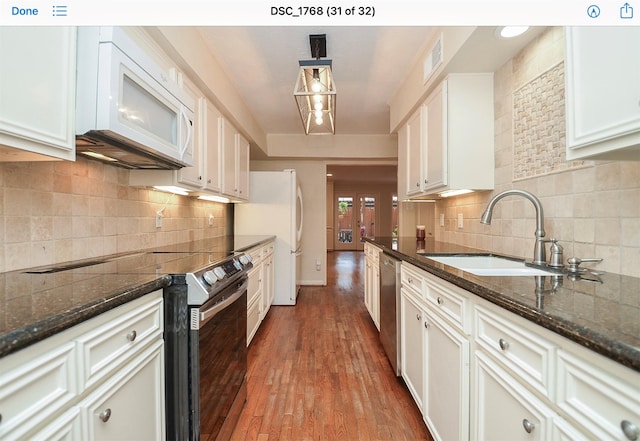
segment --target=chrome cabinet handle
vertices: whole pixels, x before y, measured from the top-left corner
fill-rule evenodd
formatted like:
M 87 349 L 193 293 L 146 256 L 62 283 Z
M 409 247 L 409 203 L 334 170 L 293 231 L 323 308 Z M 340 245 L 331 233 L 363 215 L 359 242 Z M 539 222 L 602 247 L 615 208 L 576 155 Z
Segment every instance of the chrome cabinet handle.
M 535 425 L 528 420 L 529 419 L 524 419 L 522 423 L 525 431 L 528 433 L 533 433 L 531 432 L 535 429 Z
M 429 329 L 429 323 L 425 321 L 424 324 L 425 329 Z
M 131 332 L 126 335 L 127 340 L 131 342 L 135 341 L 135 340 L 137 336 L 137 332 L 134 330 L 131 331 Z
M 419 322 L 421 319 L 421 318 L 420 314 L 416 314 L 416 318 Z
M 640 430 L 636 425 L 631 422 L 626 420 L 621 420 L 621 426 L 622 430 L 627 439 L 631 441 L 636 441 L 640 434 Z
M 501 338 L 499 340 L 499 345 L 501 349 L 502 350 L 504 351 L 508 349 L 509 348 L 509 344 L 505 339 Z
M 438 305 L 442 305 L 444 302 L 444 300 L 439 296 L 438 295 L 437 300 Z
M 105 423 L 108 422 L 111 416 L 111 409 L 109 408 L 107 408 L 99 414 L 99 419 L 103 422 Z

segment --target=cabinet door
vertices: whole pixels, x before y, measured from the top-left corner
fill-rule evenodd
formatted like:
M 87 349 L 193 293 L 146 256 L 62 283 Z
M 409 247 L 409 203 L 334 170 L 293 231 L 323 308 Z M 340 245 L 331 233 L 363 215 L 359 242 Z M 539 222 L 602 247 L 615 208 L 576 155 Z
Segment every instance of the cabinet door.
M 219 143 L 220 133 L 219 121 L 222 117 L 216 107 L 208 100 L 204 100 L 204 112 L 203 137 L 202 146 L 204 154 L 204 174 L 205 178 L 204 187 L 208 190 L 219 192 L 221 188 L 221 160 L 222 154 L 221 147 Z
M 427 326 L 425 330 L 427 351 L 426 360 L 426 387 L 424 409 L 424 418 L 435 440 L 456 440 L 469 439 L 469 341 L 463 334 L 455 330 L 434 316 L 428 314 L 426 322 Z
M 222 156 L 222 193 L 233 198 L 237 197 L 238 190 L 236 182 L 237 166 L 235 128 L 223 117 L 219 118 L 220 141 Z
M 640 27 L 571 27 L 566 29 L 565 37 L 566 45 L 566 65 L 567 160 L 586 158 L 599 159 L 640 159 L 640 56 Z
M 422 106 L 411 118 L 408 122 L 406 128 L 407 143 L 406 166 L 406 195 L 414 195 L 420 193 L 422 189 L 421 183 L 422 177 Z
M 373 315 L 373 319 L 377 329 L 380 331 L 380 277 L 379 262 L 374 262 L 372 268 L 372 273 L 371 287 L 372 295 L 371 299 Z
M 75 160 L 75 92 L 76 28 L 63 26 L 57 27 L 1 27 L 0 30 L 0 77 L 0 144 L 21 149 L 25 154 L 17 150 L 9 152 L 7 160 L 22 160 L 47 159 L 37 155 L 44 155 L 60 159 Z
M 194 141 L 191 147 L 191 151 L 186 154 L 191 155 L 193 159 L 193 166 L 179 169 L 177 173 L 177 178 L 178 182 L 198 188 L 202 187 L 203 183 L 203 171 L 204 167 L 203 158 L 203 145 L 204 139 L 203 126 L 206 116 L 204 112 L 205 99 L 203 98 L 201 93 L 196 86 L 187 79 L 184 79 L 184 88 L 195 103 L 194 116 L 193 120 L 195 126 L 193 131 L 194 137 Z
M 237 192 L 237 197 L 242 200 L 249 200 L 249 150 L 250 148 L 249 143 L 242 135 L 238 134 L 236 135 L 237 149 L 237 161 L 236 172 L 237 180 L 236 184 Z
M 424 334 L 423 330 L 424 318 L 424 311 L 407 293 L 404 289 L 402 289 L 401 302 L 402 331 L 401 336 L 401 354 L 402 376 L 418 407 L 422 412 L 423 406 L 425 366 L 424 361 Z
M 470 439 L 498 441 L 528 441 L 535 440 L 544 441 L 552 439 L 554 412 L 533 396 L 525 387 L 503 370 L 481 351 L 476 351 L 476 395 L 474 403 L 474 433 L 471 434 Z
M 98 441 L 105 440 L 118 440 L 155 441 L 165 438 L 164 398 L 164 367 L 163 342 L 159 341 L 125 367 L 110 380 L 100 387 L 84 401 L 80 405 L 86 432 L 82 438 Z
M 423 190 L 434 190 L 447 184 L 447 145 L 446 126 L 447 122 L 446 118 L 447 114 L 447 81 L 445 80 L 437 87 L 427 99 L 423 107 L 423 139 L 424 143 L 423 147 L 423 163 L 424 177 Z

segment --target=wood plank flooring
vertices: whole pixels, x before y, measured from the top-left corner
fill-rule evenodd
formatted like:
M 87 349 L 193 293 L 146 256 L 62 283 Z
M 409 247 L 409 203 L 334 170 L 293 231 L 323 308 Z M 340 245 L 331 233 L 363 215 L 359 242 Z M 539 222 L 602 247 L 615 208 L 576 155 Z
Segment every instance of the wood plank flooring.
M 336 251 L 328 253 L 328 283 L 326 287 L 302 287 L 296 306 L 272 306 L 248 350 L 248 398 L 231 440 L 257 440 L 261 441 L 292 440 L 432 440 L 418 410 L 402 380 L 395 377 L 380 343 L 378 333 L 364 305 L 363 298 L 364 252 Z

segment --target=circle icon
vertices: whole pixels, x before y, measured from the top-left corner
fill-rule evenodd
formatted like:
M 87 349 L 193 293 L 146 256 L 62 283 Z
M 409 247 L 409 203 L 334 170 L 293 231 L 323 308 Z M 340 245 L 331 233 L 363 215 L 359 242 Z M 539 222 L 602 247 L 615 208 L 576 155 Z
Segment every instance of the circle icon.
M 590 18 L 597 18 L 600 14 L 601 12 L 599 6 L 595 5 L 590 5 L 587 9 L 587 13 Z

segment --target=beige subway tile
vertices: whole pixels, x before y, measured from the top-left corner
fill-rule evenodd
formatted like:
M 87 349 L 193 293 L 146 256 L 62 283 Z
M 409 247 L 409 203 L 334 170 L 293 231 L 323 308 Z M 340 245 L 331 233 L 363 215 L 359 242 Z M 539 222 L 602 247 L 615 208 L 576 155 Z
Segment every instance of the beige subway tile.
M 13 188 L 4 188 L 4 214 L 9 216 L 30 215 L 31 213 L 31 201 L 33 192 L 27 189 Z
M 71 216 L 53 216 L 53 239 L 56 240 L 65 239 L 69 239 L 73 237 L 73 224 Z
M 619 193 L 615 191 L 600 191 L 594 193 L 593 216 L 596 218 L 609 218 L 618 216 L 620 212 L 620 202 Z
M 590 264 L 585 264 L 584 267 L 592 267 L 601 270 L 611 272 L 616 274 L 620 274 L 621 263 L 620 258 L 620 252 L 621 248 L 617 246 L 596 245 L 595 256 L 583 256 L 586 257 L 594 257 L 603 258 L 602 262 L 596 265 Z
M 581 193 L 579 194 L 573 194 L 573 214 L 574 218 L 593 218 L 593 195 L 590 193 Z
M 620 245 L 627 247 L 640 247 L 640 218 L 622 218 L 621 221 L 621 230 Z
M 5 243 L 28 243 L 31 239 L 31 226 L 30 217 L 26 216 L 5 216 Z
M 31 213 L 34 215 L 40 216 L 53 215 L 53 193 L 49 192 L 39 191 L 33 191 L 31 194 Z
M 53 216 L 32 216 L 31 219 L 30 233 L 31 233 L 30 241 L 45 241 L 52 240 L 54 236 L 53 233 Z
M 600 191 L 605 190 L 611 190 L 618 189 L 620 185 L 620 162 L 612 162 L 597 165 L 595 168 L 595 183 L 596 189 Z
M 580 242 L 584 242 L 593 243 L 595 240 L 595 221 L 592 219 L 576 219 L 574 222 L 574 229 L 573 240 Z
M 595 222 L 595 243 L 598 245 L 616 245 L 620 243 L 621 225 L 619 219 L 597 219 Z
M 638 188 L 625 190 L 621 190 L 619 194 L 620 200 L 620 213 L 621 217 L 640 217 L 640 185 Z
M 620 163 L 620 188 L 626 189 L 627 188 L 633 188 L 637 189 L 640 188 L 640 161 L 625 161 Z
M 620 273 L 624 275 L 640 278 L 640 248 L 636 247 L 626 247 L 624 245 L 621 249 L 621 269 Z M 636 298 L 636 302 L 640 302 L 640 298 Z

